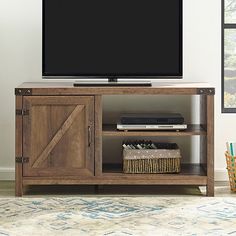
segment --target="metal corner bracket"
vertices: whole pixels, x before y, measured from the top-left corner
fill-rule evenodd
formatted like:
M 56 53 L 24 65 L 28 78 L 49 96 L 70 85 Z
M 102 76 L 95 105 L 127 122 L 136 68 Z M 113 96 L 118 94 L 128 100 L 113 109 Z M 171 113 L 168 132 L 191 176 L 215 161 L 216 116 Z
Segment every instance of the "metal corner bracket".
M 27 96 L 32 95 L 32 89 L 28 88 L 15 88 L 15 95 L 18 96 Z
M 215 95 L 215 88 L 197 88 L 197 94 L 202 95 Z

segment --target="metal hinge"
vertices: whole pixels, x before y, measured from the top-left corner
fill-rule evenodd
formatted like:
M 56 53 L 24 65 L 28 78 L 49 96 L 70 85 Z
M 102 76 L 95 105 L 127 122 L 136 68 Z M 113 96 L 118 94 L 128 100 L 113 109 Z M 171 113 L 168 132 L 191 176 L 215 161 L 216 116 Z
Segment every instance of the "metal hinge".
M 29 110 L 21 109 L 16 109 L 16 115 L 25 116 L 25 115 L 29 115 Z
M 28 163 L 29 161 L 29 157 L 16 157 L 16 163 Z

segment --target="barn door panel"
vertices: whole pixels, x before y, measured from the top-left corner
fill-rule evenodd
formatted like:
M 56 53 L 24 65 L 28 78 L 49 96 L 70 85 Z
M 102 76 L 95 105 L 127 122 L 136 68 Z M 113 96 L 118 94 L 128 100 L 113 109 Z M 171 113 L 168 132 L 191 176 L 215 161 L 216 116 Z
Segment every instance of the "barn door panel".
M 29 157 L 29 162 L 24 164 L 23 169 L 23 176 L 65 176 L 94 175 L 94 139 L 93 135 L 94 131 L 94 98 L 91 96 L 71 96 L 65 97 L 53 96 L 49 97 L 43 96 L 28 96 L 24 98 L 24 109 L 29 111 L 27 116 L 23 116 L 24 141 L 23 150 L 25 156 Z

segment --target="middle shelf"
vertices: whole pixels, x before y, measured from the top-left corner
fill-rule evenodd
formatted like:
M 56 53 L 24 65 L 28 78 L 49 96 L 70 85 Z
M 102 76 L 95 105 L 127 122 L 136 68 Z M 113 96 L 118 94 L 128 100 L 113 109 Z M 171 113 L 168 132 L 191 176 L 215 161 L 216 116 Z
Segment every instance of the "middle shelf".
M 148 136 L 152 137 L 157 136 L 185 136 L 202 135 L 206 135 L 206 131 L 201 125 L 197 124 L 189 124 L 187 129 L 183 131 L 154 131 L 156 130 L 150 131 L 151 130 L 147 131 L 121 131 L 116 129 L 116 124 L 103 124 L 103 128 L 102 135 L 105 136 L 121 136 L 128 137 L 137 136 L 144 137 Z

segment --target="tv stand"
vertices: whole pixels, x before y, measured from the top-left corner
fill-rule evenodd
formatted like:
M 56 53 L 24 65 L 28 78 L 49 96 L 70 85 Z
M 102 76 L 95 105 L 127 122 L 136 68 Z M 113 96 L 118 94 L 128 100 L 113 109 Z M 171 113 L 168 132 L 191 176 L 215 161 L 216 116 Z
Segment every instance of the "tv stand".
M 118 81 L 118 78 L 116 77 L 109 77 L 107 81 L 77 81 L 74 83 L 74 87 L 104 87 L 102 86 L 109 87 L 132 87 L 130 86 L 139 87 L 144 87 L 142 86 L 148 87 L 152 86 L 152 85 L 151 81 L 147 81 L 138 79 L 136 80 L 132 80 Z
M 15 89 L 16 101 L 16 135 L 15 158 L 16 196 L 22 196 L 24 187 L 30 185 L 170 185 L 187 185 L 206 186 L 207 196 L 214 196 L 214 88 L 196 83 L 189 84 L 183 83 L 161 85 L 154 83 L 152 87 L 83 87 L 77 88 L 71 83 L 48 83 L 24 83 Z M 200 114 L 199 124 L 188 124 L 187 130 L 178 132 L 172 131 L 134 131 L 124 132 L 116 129 L 116 124 L 105 123 L 105 116 L 102 99 L 110 99 L 110 95 L 136 95 L 149 96 L 159 102 L 160 95 L 173 95 L 165 97 L 177 108 L 176 97 L 184 95 L 191 100 L 193 96 L 198 98 L 200 110 L 197 114 L 191 113 L 192 109 L 181 107 L 194 116 Z M 181 162 L 181 172 L 177 174 L 125 174 L 122 170 L 122 148 L 121 144 L 113 143 L 116 152 L 109 152 L 105 159 L 106 142 L 111 142 L 115 139 L 122 140 L 171 137 L 182 142 L 181 138 L 190 139 L 193 135 L 200 138 L 195 149 L 199 155 L 198 161 L 192 163 L 191 152 L 186 153 L 187 164 Z M 149 105 L 144 105 L 144 109 L 147 113 Z M 163 107 L 167 107 L 164 102 Z

